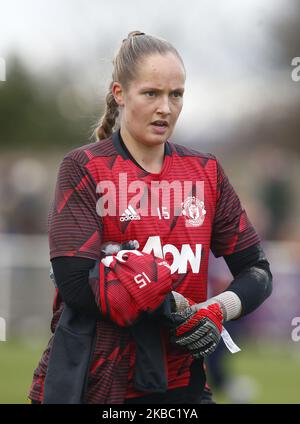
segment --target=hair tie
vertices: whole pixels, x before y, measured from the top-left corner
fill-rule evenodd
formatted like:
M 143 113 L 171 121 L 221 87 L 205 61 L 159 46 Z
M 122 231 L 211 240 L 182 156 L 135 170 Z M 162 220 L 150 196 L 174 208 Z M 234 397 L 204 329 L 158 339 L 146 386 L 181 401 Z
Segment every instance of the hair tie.
M 143 32 L 137 31 L 133 31 L 129 33 L 126 39 L 123 39 L 123 43 L 124 42 L 130 39 L 131 38 L 138 36 L 145 35 L 147 35 Z

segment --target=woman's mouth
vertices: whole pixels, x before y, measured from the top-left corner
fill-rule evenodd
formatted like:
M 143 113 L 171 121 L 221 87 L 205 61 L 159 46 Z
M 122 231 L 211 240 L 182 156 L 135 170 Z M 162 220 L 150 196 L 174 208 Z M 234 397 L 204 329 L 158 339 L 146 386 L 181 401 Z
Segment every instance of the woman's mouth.
M 153 127 L 156 134 L 164 134 L 167 130 L 169 126 L 168 122 L 163 120 L 157 120 L 151 123 L 152 128 Z
M 163 120 L 157 120 L 153 122 L 150 124 L 158 127 L 168 127 L 169 125 L 167 121 Z

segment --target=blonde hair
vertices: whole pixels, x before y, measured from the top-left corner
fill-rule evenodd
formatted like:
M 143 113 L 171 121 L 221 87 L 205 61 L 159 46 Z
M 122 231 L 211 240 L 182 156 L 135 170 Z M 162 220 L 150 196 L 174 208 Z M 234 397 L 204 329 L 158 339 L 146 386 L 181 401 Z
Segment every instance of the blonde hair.
M 176 55 L 179 59 L 184 67 L 183 61 L 178 52 L 170 43 L 164 40 L 144 33 L 139 31 L 134 31 L 129 33 L 127 38 L 123 40 L 122 44 L 114 58 L 113 65 L 112 82 L 110 83 L 109 90 L 106 96 L 106 103 L 104 113 L 101 117 L 97 127 L 94 133 L 97 140 L 104 139 L 110 137 L 114 130 L 116 125 L 116 121 L 119 114 L 119 107 L 114 98 L 112 91 L 113 82 L 118 82 L 122 85 L 124 89 L 128 88 L 129 83 L 135 79 L 137 72 L 137 67 L 142 60 L 149 55 L 158 54 L 164 55 L 170 52 Z

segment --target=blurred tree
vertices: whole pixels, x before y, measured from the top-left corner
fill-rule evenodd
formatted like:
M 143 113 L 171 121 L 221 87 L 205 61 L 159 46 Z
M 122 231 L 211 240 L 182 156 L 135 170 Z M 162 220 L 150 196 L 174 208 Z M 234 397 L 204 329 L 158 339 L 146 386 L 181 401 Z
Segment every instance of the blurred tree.
M 272 30 L 274 38 L 274 40 L 278 47 L 278 53 L 276 56 L 277 65 L 285 68 L 291 64 L 291 58 L 300 56 L 300 39 L 299 35 L 300 13 L 300 2 L 297 0 L 291 0 L 285 3 L 284 10 L 277 21 L 274 25 Z
M 91 131 L 91 117 L 89 113 L 84 114 L 79 106 L 80 100 L 75 90 L 69 96 L 68 101 L 61 105 L 60 97 L 66 85 L 72 86 L 67 74 L 64 77 L 58 73 L 53 76 L 49 74 L 39 78 L 33 77 L 18 57 L 12 55 L 7 61 L 7 81 L 0 83 L 0 148 L 4 150 L 19 148 L 26 150 L 33 148 L 46 149 L 53 148 L 73 148 L 88 142 Z M 97 110 L 95 116 L 100 115 L 101 111 Z M 70 112 L 63 109 L 69 108 Z
M 277 104 L 271 108 L 269 114 L 263 114 L 256 129 L 261 135 L 260 139 L 267 140 L 269 144 L 274 145 L 275 144 L 283 146 L 293 151 L 300 152 L 300 146 L 299 142 L 300 128 L 299 112 L 300 106 L 300 82 L 296 82 L 292 80 L 291 75 L 293 68 L 291 65 L 292 58 L 300 56 L 300 39 L 299 35 L 300 13 L 300 2 L 297 0 L 292 0 L 284 4 L 282 12 L 278 17 L 271 28 L 271 32 L 274 49 L 273 58 L 274 69 L 281 70 L 283 76 L 282 83 L 289 89 L 295 93 L 289 104 L 281 104 L 281 99 L 279 94 Z
M 300 145 L 299 141 L 300 129 L 299 111 L 300 107 L 300 82 L 293 81 L 292 76 L 293 67 L 291 63 L 294 57 L 300 57 L 300 39 L 299 35 L 300 13 L 300 2 L 296 0 L 291 0 L 281 5 L 281 11 L 268 28 L 269 50 L 264 57 L 265 62 L 263 68 L 266 73 L 256 76 L 266 82 L 264 88 L 268 102 L 264 104 L 264 108 L 258 107 L 257 112 L 252 114 L 248 119 L 240 120 L 233 130 L 227 137 L 227 141 L 236 143 L 237 148 L 241 148 L 240 140 L 243 140 L 243 147 L 254 150 L 263 144 L 271 149 L 275 146 L 284 148 L 288 151 L 300 153 Z M 261 96 L 265 96 L 263 90 Z

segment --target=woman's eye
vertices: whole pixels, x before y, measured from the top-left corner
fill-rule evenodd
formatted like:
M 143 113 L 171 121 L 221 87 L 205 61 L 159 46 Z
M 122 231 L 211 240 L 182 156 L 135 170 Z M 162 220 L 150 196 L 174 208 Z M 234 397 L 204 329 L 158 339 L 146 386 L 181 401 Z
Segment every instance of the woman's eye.
M 148 97 L 154 97 L 156 93 L 153 91 L 149 91 L 145 93 Z
M 178 98 L 183 96 L 183 93 L 178 91 L 174 91 L 176 92 L 173 92 L 173 97 Z

